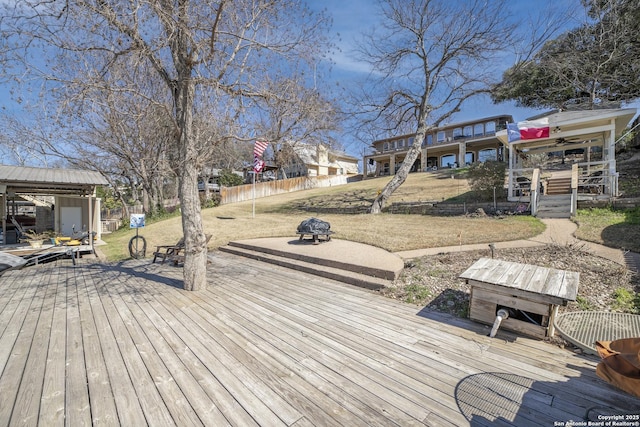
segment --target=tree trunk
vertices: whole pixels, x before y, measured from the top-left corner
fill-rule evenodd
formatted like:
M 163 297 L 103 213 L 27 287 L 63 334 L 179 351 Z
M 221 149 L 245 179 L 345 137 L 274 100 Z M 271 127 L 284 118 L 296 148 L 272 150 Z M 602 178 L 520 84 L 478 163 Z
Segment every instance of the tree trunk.
M 418 128 L 415 139 L 404 160 L 401 166 L 390 181 L 387 184 L 373 202 L 371 207 L 369 213 L 373 214 L 377 214 L 381 213 L 388 199 L 405 181 L 412 166 L 420 153 L 426 132 L 427 128 L 421 124 Z M 427 119 L 421 117 L 421 123 L 423 123 Z
M 190 71 L 185 65 L 185 70 L 175 88 L 176 115 L 179 131 L 178 140 L 180 168 L 179 179 L 179 196 L 181 204 L 183 229 L 185 246 L 185 256 L 183 272 L 184 276 L 184 290 L 196 291 L 206 289 L 206 275 L 207 255 L 206 242 L 203 230 L 200 202 L 197 185 L 199 171 L 197 159 L 198 155 L 197 145 L 193 134 L 193 110 L 195 91 L 193 80 L 191 80 Z

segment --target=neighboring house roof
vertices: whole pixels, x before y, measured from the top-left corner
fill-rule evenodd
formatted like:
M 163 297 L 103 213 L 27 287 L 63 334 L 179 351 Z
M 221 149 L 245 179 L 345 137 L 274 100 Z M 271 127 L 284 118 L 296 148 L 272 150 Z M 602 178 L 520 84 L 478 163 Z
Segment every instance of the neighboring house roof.
M 108 184 L 107 180 L 99 172 L 87 170 L 67 169 L 56 169 L 16 166 L 0 165 L 0 188 L 6 185 L 6 192 L 41 193 L 53 194 L 64 193 L 74 193 L 87 194 L 93 191 L 95 186 Z
M 318 165 L 322 163 L 318 157 L 318 151 L 322 146 L 306 144 L 297 144 L 292 147 L 302 162 L 308 165 Z M 349 161 L 357 163 L 358 159 L 341 151 L 326 148 L 328 157 L 336 159 Z M 328 164 L 321 164 L 324 166 L 333 166 L 340 167 L 335 161 L 329 161 Z

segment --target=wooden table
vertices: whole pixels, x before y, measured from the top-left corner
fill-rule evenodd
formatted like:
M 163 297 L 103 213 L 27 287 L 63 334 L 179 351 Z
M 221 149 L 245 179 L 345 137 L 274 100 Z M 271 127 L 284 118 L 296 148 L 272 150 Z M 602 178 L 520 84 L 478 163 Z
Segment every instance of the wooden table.
M 501 328 L 507 329 L 538 338 L 551 337 L 555 334 L 553 322 L 560 306 L 576 300 L 580 273 L 494 259 L 481 258 L 460 275 L 471 287 L 470 310 L 470 319 L 493 325 L 499 308 L 508 308 L 511 312 L 510 317 L 502 321 Z

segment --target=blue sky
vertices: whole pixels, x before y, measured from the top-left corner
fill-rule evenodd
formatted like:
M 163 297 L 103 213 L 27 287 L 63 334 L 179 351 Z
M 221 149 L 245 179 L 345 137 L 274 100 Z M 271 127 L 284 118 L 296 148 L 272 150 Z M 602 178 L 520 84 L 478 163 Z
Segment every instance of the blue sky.
M 333 57 L 334 64 L 330 78 L 340 82 L 363 79 L 369 71 L 366 65 L 356 61 L 350 53 L 353 49 L 359 34 L 375 26 L 378 20 L 376 13 L 376 0 L 368 0 L 305 0 L 311 8 L 319 10 L 325 9 L 333 17 L 333 26 L 331 32 L 335 37 L 334 41 L 340 49 Z M 546 10 L 552 11 L 563 18 L 565 25 L 562 31 L 574 28 L 585 21 L 585 11 L 579 0 L 508 0 L 509 12 L 517 18 L 525 20 L 530 15 Z M 488 97 L 479 97 L 469 101 L 463 106 L 463 110 L 451 119 L 451 123 L 477 119 L 490 116 L 505 114 L 513 115 L 515 121 L 520 121 L 545 112 L 544 110 L 517 107 L 513 102 L 493 104 Z M 350 154 L 359 157 L 366 148 L 359 142 L 355 142 L 345 135 L 342 142 L 346 151 Z M 628 107 L 640 109 L 640 102 L 635 102 Z M 514 64 L 505 60 L 504 70 Z
M 321 2 L 314 0 L 307 0 L 308 5 L 316 9 L 325 9 L 333 18 L 333 24 L 332 33 L 341 36 L 334 40 L 341 49 L 333 57 L 335 63 L 331 77 L 338 80 L 363 78 L 368 72 L 366 65 L 355 60 L 349 53 L 354 47 L 359 34 L 375 25 L 378 19 L 376 15 L 376 0 L 325 0 Z M 543 112 L 539 110 L 516 107 L 513 103 L 506 103 L 495 105 L 487 98 L 479 98 L 470 101 L 465 107 L 463 111 L 454 117 L 453 122 L 463 121 L 500 114 L 511 114 L 518 121 Z M 510 12 L 517 16 L 524 17 L 532 12 L 532 8 L 539 10 L 551 7 L 568 10 L 578 11 L 582 10 L 579 0 L 508 0 Z M 577 12 L 574 16 L 567 16 L 567 22 L 568 26 L 582 19 Z M 504 70 L 513 64 L 505 62 Z
M 366 65 L 354 59 L 352 51 L 359 36 L 362 32 L 374 27 L 378 21 L 375 4 L 375 0 L 304 0 L 311 8 L 319 10 L 326 9 L 333 19 L 333 26 L 331 30 L 335 42 L 340 49 L 333 56 L 334 63 L 329 79 L 342 83 L 364 79 L 369 70 Z M 495 105 L 487 98 L 478 98 L 468 102 L 460 113 L 453 117 L 452 122 L 466 121 L 489 116 L 504 114 L 511 114 L 517 122 L 543 111 L 516 107 L 513 103 L 506 103 Z M 557 8 L 573 11 L 566 16 L 567 28 L 572 27 L 582 20 L 581 15 L 583 11 L 579 0 L 508 0 L 509 12 L 517 16 L 524 17 L 534 11 L 538 11 L 542 9 Z M 0 85 L 0 108 L 11 111 L 15 109 L 15 105 L 11 102 L 7 86 Z M 344 136 L 343 144 L 349 153 L 356 156 L 360 156 L 364 147 L 359 143 L 350 140 L 348 135 Z M 512 64 L 505 61 L 504 70 Z

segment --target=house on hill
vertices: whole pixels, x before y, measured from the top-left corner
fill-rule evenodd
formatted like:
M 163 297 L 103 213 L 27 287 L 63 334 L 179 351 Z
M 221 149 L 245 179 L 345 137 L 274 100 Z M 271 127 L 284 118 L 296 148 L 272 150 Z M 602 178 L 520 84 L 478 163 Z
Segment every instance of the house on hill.
M 616 169 L 615 148 L 617 142 L 637 112 L 634 108 L 620 109 L 604 109 L 548 112 L 521 122 L 509 124 L 508 129 L 497 132 L 496 137 L 510 151 L 508 173 L 508 200 L 527 202 L 533 215 L 549 217 L 568 217 L 576 213 L 578 201 L 593 200 L 609 201 L 618 196 L 618 174 Z
M 439 127 L 434 129 L 426 135 L 420 154 L 411 168 L 411 172 L 424 172 L 437 169 L 458 167 L 478 161 L 495 160 L 506 161 L 504 144 L 496 136 L 496 132 L 506 129 L 507 123 L 513 122 L 513 117 L 509 115 L 499 115 L 476 120 L 457 123 Z M 371 146 L 372 151 L 363 157 L 363 178 L 375 176 L 394 175 L 400 167 L 414 141 L 415 134 L 407 134 L 374 141 Z
M 280 175 L 286 175 L 286 177 L 296 177 L 307 176 L 312 177 L 359 174 L 358 159 L 341 151 L 333 149 L 324 144 L 304 144 L 300 143 L 291 146 L 294 153 L 293 159 L 288 164 L 282 168 Z

